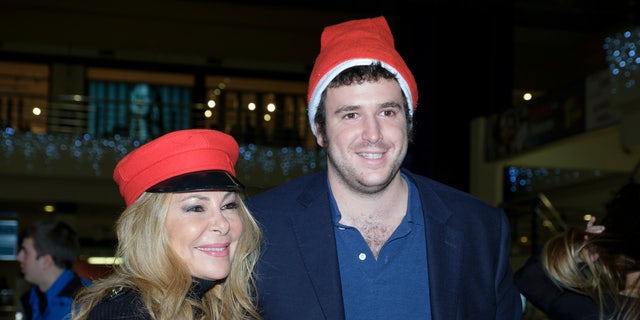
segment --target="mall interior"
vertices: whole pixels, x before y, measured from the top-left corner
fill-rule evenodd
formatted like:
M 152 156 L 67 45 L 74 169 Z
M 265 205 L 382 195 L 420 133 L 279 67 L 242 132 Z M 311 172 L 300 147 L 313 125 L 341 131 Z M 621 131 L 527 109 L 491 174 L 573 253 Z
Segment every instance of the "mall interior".
M 20 308 L 17 297 L 28 288 L 15 261 L 18 231 L 29 222 L 46 216 L 68 221 L 80 234 L 82 248 L 81 271 L 95 278 L 109 271 L 107 266 L 88 264 L 88 257 L 112 257 L 115 244 L 114 221 L 125 206 L 111 177 L 115 163 L 131 150 L 162 133 L 185 128 L 216 128 L 234 136 L 242 148 L 237 170 L 249 196 L 309 172 L 325 168 L 324 156 L 309 128 L 306 111 L 307 81 L 325 26 L 352 19 L 385 15 L 395 37 L 395 45 L 413 72 L 420 89 L 414 135 L 405 165 L 408 169 L 473 194 L 506 211 L 512 225 L 512 265 L 515 270 L 546 239 L 570 225 L 583 225 L 590 215 L 602 216 L 606 202 L 621 185 L 640 177 L 640 96 L 635 81 L 640 78 L 634 48 L 640 45 L 640 6 L 630 1 L 531 0 L 433 1 L 409 0 L 388 1 L 334 0 L 319 2 L 296 1 L 142 0 L 78 1 L 6 0 L 0 2 L 0 265 L 1 319 L 10 319 Z M 529 319 L 546 319 L 540 313 L 530 313 Z

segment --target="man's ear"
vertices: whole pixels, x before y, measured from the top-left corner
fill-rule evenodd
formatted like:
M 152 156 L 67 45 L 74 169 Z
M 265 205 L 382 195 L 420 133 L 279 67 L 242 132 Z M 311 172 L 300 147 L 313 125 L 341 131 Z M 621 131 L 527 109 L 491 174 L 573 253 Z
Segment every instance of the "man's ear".
M 48 268 L 54 266 L 55 266 L 55 262 L 51 254 L 45 254 L 40 257 L 40 258 L 42 261 L 43 266 L 47 267 Z
M 324 144 L 325 142 L 322 134 L 320 133 L 319 126 L 315 121 L 313 125 L 316 133 L 316 141 L 319 146 L 324 148 L 325 147 Z

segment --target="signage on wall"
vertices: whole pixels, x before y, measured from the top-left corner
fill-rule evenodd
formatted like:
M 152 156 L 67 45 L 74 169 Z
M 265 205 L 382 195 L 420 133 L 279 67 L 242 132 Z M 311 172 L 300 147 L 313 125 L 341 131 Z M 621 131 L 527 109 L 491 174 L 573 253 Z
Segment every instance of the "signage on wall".
M 15 260 L 16 258 L 18 247 L 18 224 L 17 220 L 0 220 L 0 260 Z
M 585 117 L 584 86 L 553 95 L 545 96 L 526 105 L 510 109 L 492 116 L 488 119 L 486 139 L 487 146 L 485 156 L 486 160 L 490 161 L 516 155 L 554 141 L 568 137 L 585 131 Z

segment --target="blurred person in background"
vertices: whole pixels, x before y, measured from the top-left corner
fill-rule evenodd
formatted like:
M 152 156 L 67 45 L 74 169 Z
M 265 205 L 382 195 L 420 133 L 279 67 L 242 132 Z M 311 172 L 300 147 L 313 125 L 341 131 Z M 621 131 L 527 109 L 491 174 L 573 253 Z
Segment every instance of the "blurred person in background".
M 53 219 L 45 219 L 32 222 L 19 235 L 21 245 L 17 255 L 17 260 L 25 280 L 32 284 L 30 290 L 21 297 L 24 319 L 42 320 L 54 320 L 69 319 L 74 296 L 83 287 L 89 285 L 90 281 L 76 274 L 72 269 L 78 258 L 79 250 L 79 241 L 75 230 L 68 224 L 62 221 Z
M 553 320 L 621 319 L 628 320 L 640 320 L 640 282 L 640 241 L 638 237 L 640 230 L 640 184 L 632 183 L 622 186 L 606 206 L 606 213 L 600 225 L 595 225 L 595 218 L 590 219 L 586 229 L 571 227 L 550 239 L 545 245 L 539 256 L 534 254 L 515 274 L 516 284 L 527 300 Z

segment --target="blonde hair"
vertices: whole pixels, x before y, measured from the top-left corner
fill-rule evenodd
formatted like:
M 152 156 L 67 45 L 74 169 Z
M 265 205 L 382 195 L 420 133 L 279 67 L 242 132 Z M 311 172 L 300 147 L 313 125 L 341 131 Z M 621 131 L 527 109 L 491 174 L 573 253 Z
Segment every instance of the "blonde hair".
M 561 233 L 551 238 L 546 244 L 542 251 L 541 260 L 544 271 L 556 285 L 589 296 L 597 303 L 599 311 L 599 319 L 636 320 L 640 318 L 640 301 L 635 297 L 620 294 L 626 290 L 638 288 L 638 282 L 628 284 L 626 278 L 627 272 L 634 271 L 628 262 L 628 258 L 608 249 L 619 244 L 617 240 L 608 236 L 606 231 L 601 234 L 591 233 L 572 227 Z M 605 306 L 609 297 L 611 299 L 613 309 L 611 314 L 605 314 Z M 596 259 L 589 259 L 588 256 L 598 255 Z
M 116 224 L 118 242 L 116 257 L 122 258 L 122 263 L 114 266 L 114 271 L 109 277 L 95 281 L 93 285 L 85 288 L 78 294 L 72 309 L 72 320 L 86 319 L 93 308 L 114 290 L 125 287 L 139 292 L 146 311 L 153 320 L 196 319 L 260 319 L 253 298 L 256 291 L 253 270 L 258 258 L 261 233 L 257 224 L 244 203 L 242 195 L 238 194 L 238 202 L 243 224 L 243 232 L 233 258 L 231 271 L 225 279 L 221 280 L 199 301 L 189 298 L 188 294 L 192 284 L 192 278 L 187 267 L 170 246 L 164 223 L 168 210 L 171 193 L 144 193 L 141 197 L 123 211 Z M 194 318 L 194 308 L 201 310 L 201 316 Z

